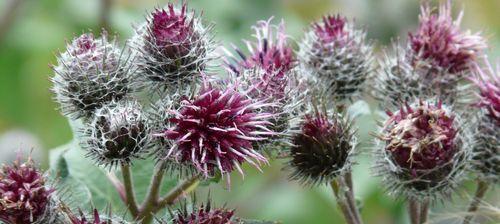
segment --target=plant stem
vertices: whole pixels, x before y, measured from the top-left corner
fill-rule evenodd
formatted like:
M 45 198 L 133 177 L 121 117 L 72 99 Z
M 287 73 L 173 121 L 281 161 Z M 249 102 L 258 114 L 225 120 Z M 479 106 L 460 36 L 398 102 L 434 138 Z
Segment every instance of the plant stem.
M 470 204 L 468 209 L 468 213 L 473 213 L 477 211 L 479 207 L 479 205 L 482 199 L 485 195 L 489 187 L 488 183 L 484 181 L 478 180 L 477 188 L 475 194 L 475 195 Z M 469 224 L 473 217 L 473 214 L 470 214 L 464 218 L 463 224 Z
M 188 194 L 195 189 L 198 185 L 200 181 L 200 177 L 199 175 L 195 175 L 192 177 L 184 181 L 173 189 L 164 197 L 158 201 L 158 210 L 163 208 L 169 205 L 172 205 L 179 197 L 183 195 Z
M 353 173 L 349 172 L 344 175 L 345 182 L 348 188 L 348 191 L 345 192 L 345 196 L 347 200 L 348 205 L 353 215 L 357 222 L 357 223 L 362 224 L 362 220 L 359 213 L 359 209 L 357 208 L 355 199 L 354 195 L 354 191 L 352 179 L 352 174 Z
M 125 189 L 126 201 L 127 206 L 130 212 L 133 217 L 137 217 L 139 213 L 139 211 L 135 197 L 135 195 L 133 187 L 133 183 L 130 166 L 129 164 L 121 164 L 121 169 L 123 177 L 124 185 Z
M 413 199 L 410 199 L 409 202 L 408 209 L 408 213 L 410 217 L 411 224 L 420 224 L 420 209 L 419 202 Z
M 428 215 L 430 202 L 429 199 L 424 199 L 424 200 L 420 206 L 420 223 L 426 223 L 428 219 Z
M 142 220 L 142 223 L 149 223 L 153 215 L 153 211 L 159 196 L 160 191 L 165 170 L 165 161 L 162 161 L 157 165 L 149 186 L 149 189 L 144 201 L 141 206 L 139 214 L 135 220 Z
M 340 188 L 338 181 L 339 180 L 333 180 L 331 183 L 331 187 L 333 191 L 336 198 L 337 203 L 343 214 L 346 221 L 346 223 L 351 224 L 358 224 L 358 223 L 355 217 L 352 213 L 350 207 L 349 209 L 349 205 L 346 204 L 346 200 L 345 196 L 342 196 L 339 194 Z

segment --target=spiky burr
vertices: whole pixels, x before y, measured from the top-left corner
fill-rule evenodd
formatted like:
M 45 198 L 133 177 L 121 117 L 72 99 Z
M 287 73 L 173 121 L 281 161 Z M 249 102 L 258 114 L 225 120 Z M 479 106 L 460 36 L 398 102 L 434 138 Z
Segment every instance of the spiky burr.
M 290 146 L 288 167 L 292 169 L 291 179 L 300 181 L 305 184 L 313 185 L 317 184 L 328 183 L 334 179 L 350 171 L 353 163 L 353 158 L 357 144 L 357 138 L 351 121 L 342 115 L 332 111 L 319 111 L 317 110 L 303 115 L 302 122 L 299 123 L 296 133 L 291 137 L 293 146 Z
M 300 65 L 310 77 L 311 81 L 316 88 L 323 91 L 326 95 L 331 96 L 336 100 L 349 100 L 361 93 L 363 89 L 363 84 L 373 70 L 372 44 L 367 40 L 365 31 L 358 29 L 349 21 L 345 18 L 338 15 L 328 15 L 323 17 L 321 21 L 312 23 L 311 26 L 300 43 L 300 49 L 298 55 Z
M 497 66 L 496 72 L 486 59 L 485 67 L 482 68 L 478 65 L 475 66 L 475 76 L 471 79 L 476 85 L 480 92 L 474 105 L 479 108 L 475 130 L 475 136 L 473 165 L 474 169 L 481 180 L 495 183 L 499 181 L 500 167 L 500 132 L 498 131 L 500 128 L 500 80 L 499 76 L 500 72 L 500 66 Z
M 125 100 L 107 105 L 97 110 L 92 121 L 82 132 L 82 148 L 87 151 L 87 156 L 91 158 L 98 164 L 110 168 L 116 165 L 131 163 L 133 159 L 141 158 L 144 154 L 148 152 L 150 140 L 150 130 L 148 121 L 143 113 L 140 105 L 135 101 L 131 101 Z
M 271 136 L 276 134 L 268 128 L 271 124 L 269 120 L 274 114 L 261 111 L 263 107 L 271 105 L 261 102 L 257 102 L 239 92 L 237 84 L 222 87 L 204 82 L 199 92 L 192 97 L 185 96 L 180 99 L 179 107 L 169 111 L 171 115 L 169 121 L 171 126 L 164 130 L 162 135 L 169 144 L 159 151 L 160 157 L 164 159 L 169 158 L 175 159 L 182 164 L 192 166 L 206 177 L 214 175 L 219 172 L 227 175 L 235 169 L 244 174 L 239 165 L 246 161 L 259 168 L 262 162 L 267 163 L 267 159 L 259 153 L 255 145 Z
M 201 15 L 194 12 L 189 11 L 186 3 L 183 3 L 181 7 L 177 8 L 173 3 L 168 3 L 165 9 L 157 9 L 148 15 L 146 23 L 142 25 L 137 29 L 135 37 L 130 42 L 136 53 L 139 72 L 137 79 L 145 86 L 149 89 L 173 92 L 195 82 L 199 82 L 201 77 L 200 74 L 206 70 L 210 61 L 214 58 L 213 51 L 215 47 L 212 33 L 212 25 L 206 26 L 203 22 Z
M 472 141 L 469 129 L 463 122 L 458 115 L 440 102 L 431 101 L 419 101 L 412 104 L 402 105 L 398 111 L 388 112 L 388 116 L 380 131 L 375 154 L 377 158 L 375 167 L 389 191 L 397 196 L 401 195 L 411 200 L 436 199 L 442 199 L 450 194 L 464 177 L 464 172 L 468 168 L 471 156 L 470 150 Z
M 82 34 L 67 45 L 66 51 L 60 54 L 57 60 L 57 65 L 52 66 L 56 75 L 52 79 L 53 85 L 52 90 L 55 94 L 55 101 L 59 103 L 62 113 L 74 119 L 83 118 L 89 120 L 95 110 L 112 101 L 122 99 L 128 96 L 135 88 L 131 81 L 131 74 L 133 70 L 125 53 L 120 51 L 115 40 L 110 40 L 107 33 L 103 32 L 100 38 L 95 38 L 93 34 L 89 33 Z
M 22 162 L 19 158 L 12 164 L 3 166 L 0 172 L 0 220 L 9 224 L 34 223 L 44 223 L 50 215 L 51 196 L 54 190 L 53 188 L 49 186 L 42 171 L 36 167 L 30 157 L 26 162 Z

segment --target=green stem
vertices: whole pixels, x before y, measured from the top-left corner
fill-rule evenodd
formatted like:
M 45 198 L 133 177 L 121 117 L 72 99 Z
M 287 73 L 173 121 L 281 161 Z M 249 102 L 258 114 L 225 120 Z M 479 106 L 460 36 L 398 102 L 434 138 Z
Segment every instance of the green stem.
M 336 200 L 339 207 L 343 214 L 347 224 L 358 224 L 358 223 L 355 217 L 352 213 L 350 208 L 348 204 L 346 204 L 346 200 L 345 196 L 341 195 L 340 194 L 340 186 L 338 182 L 338 180 L 333 180 L 331 183 L 331 187 L 336 197 Z
M 121 169 L 123 177 L 123 183 L 125 188 L 126 202 L 127 207 L 134 218 L 138 216 L 139 212 L 139 211 L 135 197 L 135 195 L 133 187 L 133 183 L 130 166 L 129 164 L 121 164 Z
M 477 188 L 475 194 L 475 195 L 470 204 L 468 209 L 468 213 L 472 213 L 471 214 L 465 217 L 463 223 L 464 224 L 469 224 L 473 217 L 473 213 L 477 211 L 482 200 L 488 190 L 489 186 L 487 182 L 479 180 L 478 181 Z
M 410 199 L 409 202 L 408 209 L 408 213 L 410 217 L 411 224 L 420 224 L 420 209 L 419 202 L 413 199 Z
M 158 202 L 158 209 L 162 209 L 169 205 L 172 205 L 180 196 L 188 194 L 194 190 L 195 190 L 198 185 L 200 181 L 200 177 L 199 175 L 195 175 L 192 177 L 184 181 L 169 192 L 165 197 L 161 198 Z
M 148 192 L 143 203 L 142 203 L 139 214 L 136 220 L 142 220 L 142 223 L 148 223 L 152 222 L 149 219 L 153 217 L 152 211 L 156 205 L 156 203 L 159 197 L 160 192 L 165 171 L 165 161 L 162 161 L 157 165 L 149 186 Z
M 362 224 L 362 220 L 360 216 L 359 210 L 356 205 L 356 200 L 355 202 L 353 183 L 352 178 L 352 174 L 353 173 L 349 172 L 344 175 L 345 182 L 348 188 L 348 191 L 345 192 L 345 196 L 347 200 L 347 203 L 357 223 Z

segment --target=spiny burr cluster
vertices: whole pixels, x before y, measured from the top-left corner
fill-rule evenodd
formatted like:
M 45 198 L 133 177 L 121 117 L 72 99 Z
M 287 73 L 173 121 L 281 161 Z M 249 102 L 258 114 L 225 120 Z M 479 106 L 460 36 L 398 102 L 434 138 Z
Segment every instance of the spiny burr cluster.
M 82 148 L 87 151 L 87 155 L 95 160 L 100 165 L 113 167 L 113 166 L 131 162 L 132 159 L 139 158 L 147 152 L 150 139 L 149 126 L 148 122 L 143 114 L 141 106 L 135 101 L 121 101 L 104 106 L 97 110 L 94 115 L 93 119 L 89 125 L 84 128 L 83 133 L 83 139 Z
M 359 95 L 362 90 L 363 84 L 373 70 L 372 44 L 366 41 L 366 34 L 363 30 L 357 29 L 345 17 L 328 15 L 323 17 L 321 21 L 313 23 L 301 42 L 300 41 L 299 60 L 300 64 L 309 76 L 313 85 L 325 94 L 332 97 L 337 101 L 341 101 Z
M 491 65 L 486 61 L 484 70 L 478 64 L 476 67 L 476 76 L 472 79 L 478 88 L 479 89 L 478 102 L 474 105 L 479 108 L 479 109 L 475 132 L 474 154 L 473 163 L 475 170 L 482 180 L 494 182 L 499 182 L 500 166 L 500 131 L 500 100 L 500 66 L 497 66 L 496 72 Z
M 131 81 L 132 68 L 128 64 L 128 57 L 120 51 L 115 41 L 108 40 L 108 34 L 104 31 L 100 38 L 95 38 L 93 34 L 87 33 L 81 35 L 68 44 L 66 51 L 60 54 L 57 60 L 58 64 L 52 67 L 56 75 L 52 78 L 53 86 L 52 90 L 55 94 L 55 99 L 60 105 L 62 112 L 66 115 L 74 119 L 82 118 L 89 119 L 94 111 L 111 101 L 123 99 L 134 90 L 134 86 Z
M 63 204 L 61 204 L 60 209 L 64 214 L 67 219 L 66 223 L 73 224 L 125 224 L 129 223 L 125 221 L 118 218 L 113 217 L 113 216 L 110 211 L 107 215 L 100 214 L 98 210 L 94 208 L 91 213 L 92 214 L 86 214 L 80 209 L 78 209 L 78 214 L 74 214 L 71 210 L 70 208 Z
M 454 22 L 451 14 L 451 1 L 441 4 L 437 13 L 433 12 L 429 4 L 424 4 L 421 9 L 419 29 L 414 33 L 409 34 L 409 43 L 403 47 L 396 43 L 394 53 L 387 53 L 380 63 L 381 71 L 376 78 L 376 85 L 374 85 L 374 95 L 380 102 L 383 107 L 397 106 L 402 103 L 413 98 L 428 98 L 437 97 L 447 104 L 462 104 L 467 103 L 467 85 L 461 85 L 462 78 L 470 71 L 470 67 L 478 58 L 482 57 L 486 46 L 484 39 L 477 34 L 471 34 L 469 30 L 464 32 L 459 29 L 462 12 Z
M 19 158 L 10 165 L 4 165 L 0 172 L 0 221 L 10 224 L 29 223 L 45 223 L 51 214 L 50 208 L 51 202 L 51 196 L 54 190 L 47 183 L 46 178 L 41 170 L 35 167 L 34 163 L 30 158 L 25 162 L 21 162 Z
M 238 92 L 237 84 L 223 88 L 205 82 L 198 93 L 193 98 L 185 97 L 181 99 L 180 107 L 171 111 L 172 115 L 169 121 L 172 126 L 164 131 L 164 138 L 170 140 L 171 146 L 162 150 L 165 158 L 173 157 L 177 161 L 191 165 L 206 176 L 214 175 L 217 171 L 223 174 L 228 174 L 236 168 L 242 173 L 240 164 L 246 161 L 258 168 L 260 163 L 267 163 L 267 159 L 260 154 L 254 146 L 257 142 L 265 140 L 275 134 L 267 127 L 272 123 L 268 121 L 274 114 L 259 111 L 264 107 L 272 105 L 261 102 L 255 102 L 250 98 Z
M 357 139 L 354 132 L 351 121 L 342 115 L 331 111 L 316 111 L 304 115 L 303 119 L 298 128 L 299 130 L 291 137 L 293 146 L 290 147 L 289 154 L 290 160 L 287 165 L 293 170 L 290 178 L 306 184 L 310 184 L 327 183 L 351 170 L 352 162 L 357 144 Z
M 185 2 L 180 9 L 175 7 L 173 3 L 169 3 L 165 9 L 156 9 L 147 17 L 147 22 L 138 29 L 136 34 L 131 43 L 137 55 L 137 62 L 139 70 L 138 79 L 142 81 L 144 86 L 151 86 L 155 87 L 154 89 L 173 91 L 192 82 L 199 81 L 200 73 L 204 72 L 208 67 L 208 63 L 213 57 L 212 53 L 214 49 L 213 38 L 211 32 L 213 26 L 205 26 L 202 21 L 199 15 L 194 12 L 190 13 Z
M 383 124 L 378 137 L 380 141 L 376 149 L 377 161 L 376 168 L 389 190 L 398 195 L 403 195 L 408 198 L 418 200 L 424 198 L 436 199 L 440 196 L 447 196 L 457 185 L 462 178 L 470 160 L 470 135 L 467 131 L 467 127 L 462 122 L 458 116 L 447 107 L 438 102 L 428 102 L 420 101 L 409 105 L 402 105 L 400 110 L 387 113 L 389 117 Z

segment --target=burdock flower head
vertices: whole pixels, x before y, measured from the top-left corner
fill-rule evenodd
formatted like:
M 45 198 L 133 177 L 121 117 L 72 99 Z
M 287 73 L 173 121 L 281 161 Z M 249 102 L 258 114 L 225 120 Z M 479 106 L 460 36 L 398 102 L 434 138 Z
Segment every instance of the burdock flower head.
M 20 159 L 16 160 L 12 165 L 4 165 L 0 172 L 0 221 L 11 224 L 26 223 L 40 223 L 50 212 L 50 200 L 53 189 L 49 187 L 42 171 L 36 168 L 33 161 L 29 157 L 28 161 L 21 163 Z
M 100 214 L 98 210 L 94 208 L 91 214 L 86 214 L 80 209 L 78 209 L 78 214 L 74 214 L 71 210 L 70 208 L 63 204 L 61 204 L 61 209 L 67 218 L 69 223 L 72 224 L 125 224 L 129 223 L 118 218 L 112 216 L 111 211 L 109 211 L 107 215 Z
M 460 23 L 462 18 L 463 12 L 461 12 L 456 20 L 453 20 L 451 13 L 451 0 L 449 0 L 445 3 L 440 5 L 438 13 L 433 13 L 431 8 L 428 3 L 424 4 L 421 8 L 420 22 L 418 30 L 414 33 L 409 33 L 409 43 L 410 49 L 408 56 L 414 65 L 427 64 L 435 69 L 449 73 L 454 74 L 468 70 L 470 65 L 481 55 L 486 46 L 484 39 L 478 34 L 471 34 L 470 31 L 462 32 L 460 29 Z
M 301 66 L 307 70 L 311 75 L 312 81 L 321 89 L 338 100 L 349 99 L 361 92 L 364 82 L 372 70 L 373 57 L 372 56 L 372 44 L 366 41 L 366 32 L 357 28 L 345 18 L 338 15 L 337 16 L 327 15 L 321 21 L 313 23 L 303 39 L 300 43 L 299 60 Z
M 52 91 L 56 94 L 55 99 L 60 105 L 62 112 L 72 118 L 90 118 L 93 111 L 114 100 L 119 100 L 127 96 L 134 89 L 130 81 L 131 66 L 127 65 L 128 61 L 116 45 L 115 41 L 109 41 L 107 33 L 103 32 L 101 38 L 95 38 L 93 34 L 87 33 L 81 35 L 68 44 L 66 51 L 60 54 L 58 58 L 58 64 L 52 67 L 56 75 L 52 78 L 53 86 Z
M 413 199 L 430 198 L 434 199 L 441 195 L 447 196 L 456 185 L 463 173 L 469 158 L 469 137 L 464 126 L 456 115 L 440 102 L 434 103 L 421 101 L 414 104 L 402 106 L 400 110 L 393 113 L 388 111 L 389 118 L 385 121 L 379 136 L 381 148 L 377 148 L 378 161 L 377 167 L 389 189 L 395 193 L 400 194 Z
M 472 79 L 479 89 L 479 101 L 475 105 L 479 107 L 478 120 L 475 134 L 474 155 L 473 164 L 475 169 L 483 180 L 495 182 L 498 182 L 500 171 L 500 146 L 500 132 L 498 131 L 500 128 L 500 86 L 499 69 L 498 65 L 496 73 L 491 65 L 486 60 L 486 68 L 482 69 L 478 66 L 476 66 L 476 77 Z
M 90 124 L 84 129 L 83 134 L 84 139 L 81 146 L 87 151 L 87 155 L 95 160 L 98 164 L 111 167 L 115 165 L 130 163 L 132 159 L 139 158 L 147 152 L 150 138 L 149 129 L 149 125 L 141 110 L 141 106 L 136 101 L 121 101 L 107 105 L 96 111 L 94 118 Z
M 138 29 L 136 37 L 131 41 L 138 54 L 138 60 L 141 78 L 147 83 L 157 87 L 161 90 L 169 89 L 174 90 L 180 88 L 177 84 L 185 84 L 200 79 L 199 73 L 207 68 L 207 63 L 211 58 L 211 54 L 214 48 L 213 38 L 210 34 L 212 27 L 203 25 L 202 20 L 194 11 L 190 13 L 185 2 L 180 8 L 175 8 L 173 3 L 169 3 L 165 9 L 157 9 L 148 16 L 147 22 Z
M 246 69 L 251 69 L 257 67 L 259 67 L 270 73 L 269 75 L 282 77 L 295 66 L 295 58 L 292 47 L 289 45 L 287 36 L 285 32 L 285 24 L 283 20 L 279 25 L 274 25 L 271 23 L 273 18 L 266 21 L 259 21 L 256 26 L 251 27 L 255 30 L 254 36 L 257 41 L 255 42 L 245 41 L 248 51 L 250 55 L 246 55 L 243 51 L 234 46 L 233 45 L 234 50 L 237 54 L 237 56 L 226 50 L 227 58 L 225 58 L 228 69 L 233 72 L 238 74 L 242 72 Z
M 182 97 L 179 108 L 170 111 L 172 116 L 169 120 L 172 126 L 164 131 L 163 137 L 172 144 L 161 150 L 163 158 L 171 157 L 183 164 L 193 166 L 206 177 L 219 173 L 227 175 L 236 168 L 243 174 L 240 166 L 245 160 L 258 168 L 260 163 L 268 161 L 257 151 L 256 144 L 275 134 L 267 127 L 272 123 L 268 120 L 276 115 L 261 111 L 262 108 L 270 105 L 254 100 L 238 92 L 238 84 L 220 87 L 204 82 L 199 93 L 192 97 Z
M 303 120 L 299 125 L 297 132 L 292 137 L 292 145 L 289 154 L 290 160 L 287 165 L 293 170 L 291 175 L 291 179 L 298 180 L 306 184 L 310 184 L 325 183 L 351 170 L 352 160 L 357 144 L 357 139 L 351 123 L 347 118 L 340 114 L 325 110 L 321 111 L 315 111 L 304 115 Z
M 173 224 L 241 224 L 243 223 L 240 219 L 235 216 L 235 211 L 223 207 L 221 208 L 214 208 L 209 199 L 208 202 L 204 204 L 198 205 L 193 200 L 193 204 L 188 208 L 186 201 L 182 203 L 180 208 L 175 211 L 170 211 L 171 220 L 168 222 L 162 219 L 161 223 L 168 224 L 166 223 Z

